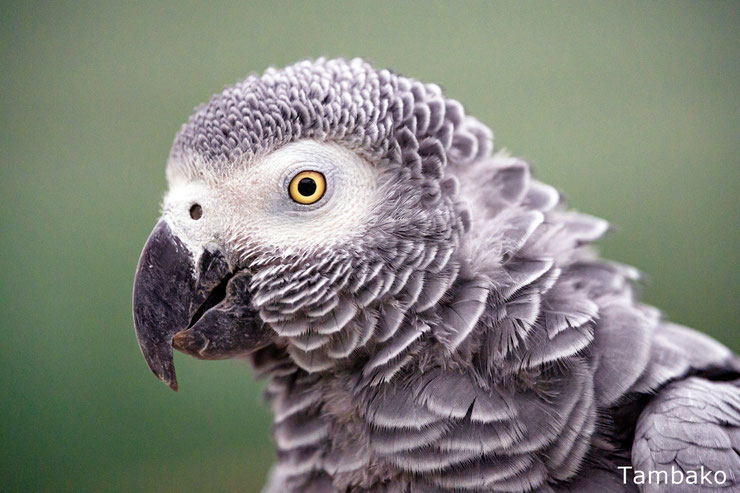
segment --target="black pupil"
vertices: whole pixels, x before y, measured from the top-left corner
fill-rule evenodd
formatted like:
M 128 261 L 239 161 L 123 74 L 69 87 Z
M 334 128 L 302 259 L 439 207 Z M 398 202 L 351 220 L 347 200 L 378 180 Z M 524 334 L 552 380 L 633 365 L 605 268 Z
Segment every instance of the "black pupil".
M 297 187 L 298 191 L 301 195 L 305 197 L 309 197 L 314 194 L 317 188 L 317 185 L 314 179 L 306 177 L 307 178 L 302 178 L 299 182 Z

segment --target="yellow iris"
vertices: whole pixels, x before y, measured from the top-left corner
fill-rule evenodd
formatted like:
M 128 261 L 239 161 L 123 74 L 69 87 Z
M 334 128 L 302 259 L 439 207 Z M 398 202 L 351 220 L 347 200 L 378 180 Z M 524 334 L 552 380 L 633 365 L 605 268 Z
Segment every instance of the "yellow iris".
M 290 196 L 295 202 L 306 205 L 313 204 L 322 198 L 326 190 L 326 181 L 324 176 L 320 172 L 307 170 L 299 173 L 294 176 L 289 185 L 289 192 Z

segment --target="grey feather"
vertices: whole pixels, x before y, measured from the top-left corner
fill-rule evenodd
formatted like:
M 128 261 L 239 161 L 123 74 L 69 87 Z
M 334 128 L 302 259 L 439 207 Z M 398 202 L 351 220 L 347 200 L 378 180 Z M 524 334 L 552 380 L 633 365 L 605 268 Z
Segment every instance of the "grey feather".
M 740 382 L 727 383 L 713 382 L 700 378 L 692 377 L 669 385 L 643 410 L 638 421 L 632 453 L 632 461 L 636 469 L 671 472 L 671 468 L 678 468 L 687 475 L 691 471 L 700 471 L 702 467 L 713 473 L 723 471 L 727 478 L 721 485 L 705 486 L 690 484 L 674 485 L 671 491 L 737 491 L 740 487 L 740 453 L 737 447 L 737 435 L 740 428 Z M 660 491 L 660 485 L 646 485 L 645 492 Z
M 271 378 L 265 395 L 275 411 L 274 435 L 279 457 L 264 491 L 482 492 L 637 491 L 637 485 L 620 480 L 617 464 L 664 470 L 674 464 L 685 471 L 702 465 L 727 472 L 731 482 L 723 491 L 737 490 L 740 479 L 740 362 L 727 348 L 700 333 L 670 323 L 635 299 L 636 269 L 600 259 L 589 245 L 607 232 L 607 221 L 566 210 L 556 189 L 533 179 L 528 164 L 503 152 L 493 153 L 492 132 L 436 86 L 374 68 L 361 60 L 318 60 L 254 75 L 214 96 L 180 129 L 170 153 L 168 175 L 216 184 L 237 167 L 247 166 L 287 144 L 304 140 L 343 146 L 367 161 L 378 173 L 377 193 L 382 197 L 360 229 L 341 242 L 283 251 L 239 231 L 223 232 L 233 266 L 249 271 L 251 306 L 275 338 L 248 356 L 258 372 Z

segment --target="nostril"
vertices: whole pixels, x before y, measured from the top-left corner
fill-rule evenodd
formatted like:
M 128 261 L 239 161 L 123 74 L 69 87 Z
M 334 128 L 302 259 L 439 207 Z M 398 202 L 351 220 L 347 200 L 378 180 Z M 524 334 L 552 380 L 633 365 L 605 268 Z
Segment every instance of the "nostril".
M 203 213 L 201 205 L 200 205 L 196 203 L 191 206 L 190 211 L 189 209 L 190 216 L 193 220 L 197 220 L 201 218 Z

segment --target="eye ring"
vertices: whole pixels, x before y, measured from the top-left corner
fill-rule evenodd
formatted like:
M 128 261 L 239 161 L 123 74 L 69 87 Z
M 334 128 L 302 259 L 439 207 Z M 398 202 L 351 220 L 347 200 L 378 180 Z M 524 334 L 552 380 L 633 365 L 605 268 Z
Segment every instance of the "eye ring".
M 190 207 L 189 211 L 190 217 L 194 220 L 199 220 L 202 216 L 203 213 L 201 205 L 197 203 L 195 203 Z
M 309 170 L 298 172 L 292 179 L 288 187 L 289 194 L 292 200 L 300 204 L 307 205 L 313 204 L 319 201 L 324 195 L 326 191 L 326 180 L 323 174 L 317 171 Z

